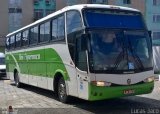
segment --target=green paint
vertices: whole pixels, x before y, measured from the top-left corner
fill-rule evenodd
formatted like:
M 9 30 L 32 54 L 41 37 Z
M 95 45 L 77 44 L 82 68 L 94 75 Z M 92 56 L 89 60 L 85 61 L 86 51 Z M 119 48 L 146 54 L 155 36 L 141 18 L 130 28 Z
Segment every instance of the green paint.
M 90 83 L 89 90 L 89 100 L 91 101 L 98 100 L 102 100 L 106 99 L 115 98 L 134 95 L 146 94 L 152 92 L 152 89 L 150 89 L 154 87 L 154 82 L 150 82 L 150 83 L 139 84 L 127 86 L 110 87 L 101 87 L 95 86 L 91 84 Z M 124 90 L 129 90 L 131 89 L 135 91 L 135 93 L 134 94 L 126 95 L 123 94 Z
M 54 75 L 59 72 L 60 73 L 63 75 L 65 80 L 69 79 L 69 77 L 67 71 L 63 62 L 61 58 L 56 51 L 51 48 L 47 48 L 49 49 L 43 49 L 31 51 L 29 51 L 18 53 L 14 53 L 13 55 L 16 59 L 16 61 L 14 61 L 13 57 L 11 55 L 7 54 L 6 56 L 7 60 L 6 58 L 7 71 L 9 72 L 13 72 L 16 66 L 16 62 L 17 60 L 20 70 L 20 72 L 23 74 L 27 74 L 31 75 L 40 76 L 46 77 L 53 78 Z

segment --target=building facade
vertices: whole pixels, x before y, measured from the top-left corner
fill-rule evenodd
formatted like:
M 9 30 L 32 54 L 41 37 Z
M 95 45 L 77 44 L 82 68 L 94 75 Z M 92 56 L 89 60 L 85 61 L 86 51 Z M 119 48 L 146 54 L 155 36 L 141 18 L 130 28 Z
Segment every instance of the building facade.
M 160 40 L 160 0 L 146 0 L 146 14 L 145 12 L 146 19 L 145 17 L 147 24 L 148 28 L 151 32 L 152 30 L 152 36 L 153 40 L 159 39 Z M 160 41 L 159 43 L 160 46 Z
M 56 5 L 55 0 L 33 0 L 34 4 L 34 21 L 35 21 L 41 18 L 46 16 L 47 15 L 56 11 Z
M 1 14 L 0 19 L 0 52 L 3 52 L 4 50 L 4 45 L 5 37 L 8 32 L 8 24 L 9 26 L 8 21 L 8 1 L 6 0 L 1 0 L 0 3 L 0 16 Z
M 0 52 L 4 52 L 5 44 L 5 36 L 9 33 L 14 31 L 20 28 L 33 22 L 33 0 L 1 0 L 0 3 L 0 13 L 1 17 L 0 22 Z
M 33 1 L 31 0 L 8 0 L 8 9 L 9 15 L 8 13 L 9 17 L 9 32 L 12 32 L 28 24 L 33 22 Z
M 78 4 L 101 4 L 116 5 L 130 7 L 138 9 L 143 13 L 145 13 L 145 0 L 56 0 L 56 4 L 57 4 L 56 10 L 58 10 L 66 6 Z
M 112 4 L 115 5 L 123 6 L 133 8 L 135 8 L 139 10 L 144 14 L 145 14 L 145 0 L 109 0 L 109 4 L 112 5 Z

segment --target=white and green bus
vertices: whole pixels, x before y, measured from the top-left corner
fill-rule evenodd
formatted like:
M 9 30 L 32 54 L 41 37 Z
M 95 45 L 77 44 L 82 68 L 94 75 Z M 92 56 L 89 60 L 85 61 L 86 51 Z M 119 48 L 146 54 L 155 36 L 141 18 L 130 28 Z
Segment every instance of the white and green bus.
M 6 38 L 6 63 L 7 75 L 10 79 L 15 81 L 16 86 L 18 87 L 23 83 L 54 91 L 58 95 L 60 102 L 67 102 L 68 98 L 72 96 L 91 101 L 134 95 L 145 94 L 152 92 L 154 85 L 154 76 L 151 38 L 149 37 L 147 29 L 141 13 L 135 9 L 117 6 L 90 4 L 85 4 L 83 5 L 68 6 L 33 23 L 7 35 Z M 113 51 L 109 45 L 107 48 L 106 44 L 103 44 L 100 37 L 104 33 L 114 33 L 114 42 L 116 45 Z

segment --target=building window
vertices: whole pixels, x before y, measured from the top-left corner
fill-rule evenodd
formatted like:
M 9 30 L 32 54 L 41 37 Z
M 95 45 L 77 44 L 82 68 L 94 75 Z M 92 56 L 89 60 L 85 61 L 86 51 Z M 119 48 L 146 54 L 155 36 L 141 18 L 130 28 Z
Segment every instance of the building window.
M 153 0 L 153 5 L 155 6 L 160 5 L 160 0 Z
M 131 0 L 123 0 L 123 4 L 131 4 Z
M 91 0 L 91 3 L 94 4 L 107 4 L 108 2 L 108 0 Z
M 50 5 L 51 3 L 51 1 L 49 0 L 45 0 L 46 5 Z
M 9 8 L 9 13 L 22 13 L 22 9 L 20 8 Z
M 160 45 L 160 31 L 158 32 L 153 32 L 152 36 L 153 35 L 152 37 L 153 39 L 152 43 L 153 41 L 153 45 Z
M 43 16 L 43 10 L 41 9 L 35 9 L 34 12 L 34 21 L 35 21 L 42 18 Z
M 54 12 L 53 10 L 47 9 L 46 10 L 46 15 L 48 15 Z
M 154 16 L 153 14 L 153 22 L 155 23 L 159 23 L 160 21 L 160 15 L 155 14 Z
M 38 0 L 34 0 L 34 5 L 38 5 L 39 3 L 39 1 Z

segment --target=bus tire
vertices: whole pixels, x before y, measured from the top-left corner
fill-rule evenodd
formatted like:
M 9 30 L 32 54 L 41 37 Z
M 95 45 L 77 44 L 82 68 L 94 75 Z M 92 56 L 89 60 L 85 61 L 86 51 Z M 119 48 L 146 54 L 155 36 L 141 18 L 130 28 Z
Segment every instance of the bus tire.
M 21 84 L 19 80 L 19 76 L 17 70 L 14 74 L 15 80 L 15 84 L 19 89 L 21 86 Z
M 58 82 L 58 92 L 57 90 L 59 101 L 63 103 L 67 103 L 69 99 L 69 95 L 68 97 L 66 90 L 66 85 L 64 80 L 63 77 L 61 77 Z

